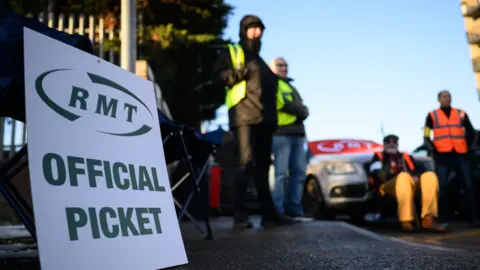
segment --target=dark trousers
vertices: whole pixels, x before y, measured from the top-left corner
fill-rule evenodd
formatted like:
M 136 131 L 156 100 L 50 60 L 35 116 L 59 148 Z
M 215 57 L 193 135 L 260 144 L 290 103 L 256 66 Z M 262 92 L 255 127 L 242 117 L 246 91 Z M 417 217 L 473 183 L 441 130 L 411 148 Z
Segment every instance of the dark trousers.
M 461 181 L 468 204 L 469 218 L 472 221 L 477 219 L 476 212 L 476 200 L 474 191 L 472 184 L 470 168 L 467 155 L 455 154 L 442 154 L 435 156 L 436 172 L 439 179 L 440 188 L 439 201 L 439 218 L 442 222 L 448 220 L 450 205 L 449 197 L 450 193 L 450 174 L 453 170 L 457 175 L 456 179 Z
M 267 216 L 274 213 L 274 207 L 269 185 L 269 168 L 271 164 L 272 144 L 273 131 L 260 125 L 253 125 L 251 126 L 241 126 L 232 130 L 236 144 L 235 151 L 237 160 L 235 172 L 235 217 L 236 221 L 241 221 L 248 217 L 246 206 L 247 185 L 249 181 L 253 180 L 256 188 L 261 208 L 262 216 Z

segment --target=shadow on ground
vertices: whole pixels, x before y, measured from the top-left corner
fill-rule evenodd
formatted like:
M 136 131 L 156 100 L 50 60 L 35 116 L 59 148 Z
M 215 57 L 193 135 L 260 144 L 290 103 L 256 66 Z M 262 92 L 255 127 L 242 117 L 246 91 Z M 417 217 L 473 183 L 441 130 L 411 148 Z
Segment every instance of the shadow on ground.
M 230 230 L 231 218 L 219 218 L 212 221 L 212 226 L 214 230 L 214 240 L 204 240 L 191 224 L 182 223 L 181 227 L 189 261 L 188 265 L 178 267 L 174 269 L 211 269 L 215 270 L 244 269 L 355 269 L 477 269 L 480 264 L 480 251 L 471 249 L 451 249 L 444 247 L 414 243 L 384 236 L 369 231 L 346 223 L 342 221 L 316 221 L 271 229 L 265 230 L 259 228 L 259 219 L 254 219 L 256 228 L 247 231 L 235 233 Z M 34 270 L 39 269 L 37 258 L 25 258 L 18 257 L 0 259 L 0 269 Z M 68 258 L 59 258 L 60 261 Z

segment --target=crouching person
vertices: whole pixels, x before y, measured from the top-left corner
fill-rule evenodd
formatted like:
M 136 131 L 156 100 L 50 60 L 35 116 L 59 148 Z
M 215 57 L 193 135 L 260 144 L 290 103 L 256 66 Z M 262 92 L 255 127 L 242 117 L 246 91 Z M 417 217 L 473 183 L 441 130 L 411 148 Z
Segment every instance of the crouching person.
M 401 229 L 406 232 L 411 232 L 415 230 L 416 213 L 415 206 L 415 193 L 419 191 L 421 194 L 421 220 L 420 225 L 423 229 L 438 232 L 444 232 L 447 228 L 437 223 L 438 209 L 439 181 L 435 173 L 429 171 L 421 173 L 416 170 L 414 160 L 408 153 L 403 153 L 398 151 L 398 137 L 395 135 L 388 135 L 383 139 L 384 147 L 384 151 L 375 153 L 370 166 L 370 172 L 372 177 L 380 182 L 379 192 L 383 195 L 395 197 L 398 205 L 398 217 L 401 225 Z

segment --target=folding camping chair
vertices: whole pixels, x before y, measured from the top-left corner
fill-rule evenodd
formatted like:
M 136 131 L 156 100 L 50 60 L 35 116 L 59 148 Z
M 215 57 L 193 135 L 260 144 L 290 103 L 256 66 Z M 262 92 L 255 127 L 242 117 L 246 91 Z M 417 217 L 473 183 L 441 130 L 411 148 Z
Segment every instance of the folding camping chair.
M 51 28 L 35 19 L 26 18 L 2 6 L 2 2 L 0 0 L 0 33 L 8 33 L 5 35 L 0 35 L 0 117 L 10 117 L 25 123 L 24 69 L 23 38 L 23 27 L 26 27 L 89 53 L 93 54 L 93 47 L 91 42 L 88 37 L 76 34 L 68 34 Z M 36 241 L 36 236 L 33 212 L 33 205 L 31 199 L 31 190 L 29 186 L 28 158 L 27 157 L 27 145 L 24 146 L 8 160 L 0 166 L 0 192 L 21 220 L 31 235 Z
M 21 186 L 21 184 L 28 184 L 28 181 L 25 182 L 25 177 L 28 177 L 28 168 L 27 145 L 25 145 L 10 159 L 3 164 L 0 168 L 0 192 L 12 208 L 17 214 L 24 225 L 33 238 L 36 240 L 36 235 L 34 222 L 33 209 L 31 198 L 30 188 L 27 186 Z M 23 180 L 23 183 L 19 182 Z
M 184 204 L 174 197 L 174 203 L 180 209 L 180 213 L 178 217 L 179 222 L 185 216 L 189 219 L 200 232 L 204 235 L 205 239 L 212 240 L 213 235 L 207 214 L 204 219 L 206 231 L 198 225 L 198 221 L 187 210 L 194 196 L 198 199 L 204 211 L 208 212 L 208 205 L 203 202 L 199 186 L 201 180 L 208 166 L 208 158 L 215 150 L 215 145 L 222 143 L 211 139 L 208 140 L 201 137 L 192 130 L 185 127 L 178 126 L 168 119 L 159 111 L 159 117 L 162 133 L 166 163 L 169 164 L 175 161 L 184 160 L 188 167 L 188 173 L 172 187 L 172 193 L 176 189 L 188 178 L 192 179 L 193 188 Z M 28 162 L 27 145 L 24 145 L 14 156 L 0 167 L 0 192 L 5 198 L 12 208 L 17 214 L 33 238 L 36 240 L 36 235 L 30 187 L 20 187 L 15 185 L 22 181 L 28 180 Z M 204 163 L 198 175 L 192 163 L 198 164 L 199 162 Z M 187 147 L 195 149 L 197 153 L 190 153 Z
M 210 155 L 215 152 L 215 146 L 221 143 L 206 139 L 193 130 L 183 126 L 179 126 L 170 120 L 160 111 L 158 111 L 166 162 L 168 164 L 178 161 L 182 161 L 186 163 L 188 171 L 181 179 L 172 186 L 172 194 L 183 183 L 188 179 L 191 179 L 192 189 L 183 205 L 174 195 L 174 203 L 180 210 L 178 217 L 179 222 L 186 216 L 203 236 L 208 240 L 214 239 L 208 215 L 209 207 L 202 199 L 201 191 L 199 186 L 205 172 L 208 167 Z M 197 219 L 187 210 L 191 203 L 194 196 L 195 196 L 203 212 L 206 231 L 199 225 Z M 201 169 L 197 175 L 197 169 Z

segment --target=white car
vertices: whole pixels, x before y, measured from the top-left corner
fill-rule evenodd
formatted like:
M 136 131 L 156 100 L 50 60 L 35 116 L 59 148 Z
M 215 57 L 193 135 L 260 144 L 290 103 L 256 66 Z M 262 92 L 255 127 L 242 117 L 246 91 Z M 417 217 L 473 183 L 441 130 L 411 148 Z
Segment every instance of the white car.
M 369 201 L 373 195 L 369 187 L 369 180 L 364 164 L 371 160 L 374 153 L 370 152 L 365 153 L 349 154 L 322 156 L 324 155 L 316 155 L 309 162 L 307 170 L 307 176 L 303 198 L 304 204 L 305 212 L 311 214 L 318 219 L 331 219 L 338 215 L 348 215 L 355 220 L 362 220 L 369 209 Z
M 371 205 L 370 200 L 374 195 L 370 188 L 367 165 L 372 158 L 375 152 L 383 150 L 383 146 L 372 141 L 362 140 L 345 139 L 343 140 L 330 140 L 309 142 L 309 149 L 312 155 L 310 159 L 307 167 L 305 188 L 303 197 L 305 212 L 310 214 L 319 219 L 331 219 L 338 215 L 348 215 L 353 219 L 357 221 L 363 220 L 366 213 L 371 211 L 375 213 L 375 206 Z M 414 165 L 422 171 L 434 171 L 434 164 L 433 160 L 422 153 L 414 153 L 416 164 Z

